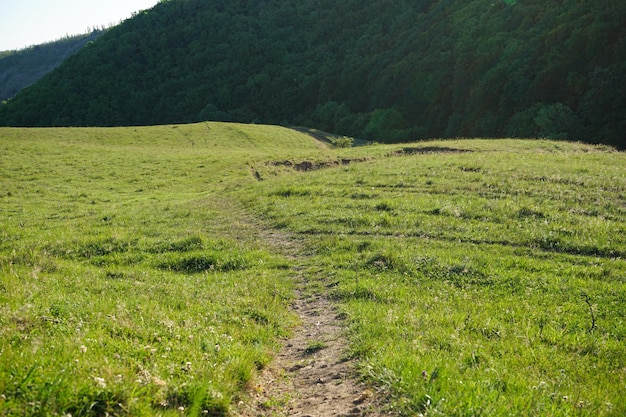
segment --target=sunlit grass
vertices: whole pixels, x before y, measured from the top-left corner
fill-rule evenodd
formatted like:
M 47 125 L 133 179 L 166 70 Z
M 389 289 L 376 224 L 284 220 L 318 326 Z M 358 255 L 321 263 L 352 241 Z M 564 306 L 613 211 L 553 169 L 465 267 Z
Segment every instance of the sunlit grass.
M 250 169 L 257 159 L 280 153 L 315 152 L 318 148 L 307 136 L 282 128 L 215 123 L 186 126 L 98 129 L 0 129 L 0 178 L 0 395 L 0 415 L 176 415 L 225 414 L 241 395 L 253 375 L 270 361 L 278 338 L 286 336 L 294 322 L 287 309 L 291 293 L 289 264 L 256 239 L 259 226 L 223 189 L 255 180 Z
M 362 376 L 390 399 L 386 407 L 408 415 L 623 415 L 626 384 L 626 221 L 626 156 L 603 147 L 548 141 L 454 141 L 330 150 L 299 133 L 277 127 L 214 123 L 183 126 L 98 129 L 0 129 L 0 415 L 170 415 L 229 414 L 257 371 L 270 363 L 279 338 L 286 336 L 295 322 L 287 308 L 293 295 L 292 266 L 307 279 L 307 291 L 325 291 L 343 309 L 350 343 L 348 356 L 355 359 Z M 261 228 L 278 227 L 306 242 L 302 259 L 283 258 L 280 248 L 259 239 Z M 324 349 L 323 343 L 312 341 L 310 351 Z
M 608 149 L 570 143 L 511 141 L 446 141 L 407 146 L 352 149 L 346 156 L 369 155 L 370 161 L 329 170 L 281 177 L 255 186 L 254 206 L 276 225 L 308 237 L 312 251 L 316 251 L 309 270 L 332 289 L 331 294 L 348 316 L 352 358 L 357 359 L 363 376 L 390 394 L 392 408 L 406 414 L 447 415 L 624 415 L 623 395 L 626 379 L 626 302 L 626 199 L 625 155 Z

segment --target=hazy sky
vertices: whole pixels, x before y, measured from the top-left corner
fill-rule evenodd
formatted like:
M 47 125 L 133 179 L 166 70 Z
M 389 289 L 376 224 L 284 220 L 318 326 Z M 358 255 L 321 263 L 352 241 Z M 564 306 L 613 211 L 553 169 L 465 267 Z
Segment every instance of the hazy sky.
M 88 28 L 107 26 L 111 23 L 117 24 L 121 20 L 131 17 L 133 12 L 150 8 L 157 4 L 159 0 L 0 0 L 0 51 L 19 49 L 29 46 L 56 40 L 66 35 L 85 34 Z

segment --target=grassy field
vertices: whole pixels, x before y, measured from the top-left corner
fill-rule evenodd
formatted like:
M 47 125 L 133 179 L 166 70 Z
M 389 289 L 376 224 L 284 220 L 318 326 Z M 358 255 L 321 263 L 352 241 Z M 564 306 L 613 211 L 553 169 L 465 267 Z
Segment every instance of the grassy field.
M 270 361 L 278 339 L 287 335 L 296 321 L 286 308 L 294 294 L 290 278 L 295 263 L 309 279 L 309 291 L 328 292 L 345 314 L 351 346 L 348 355 L 356 360 L 362 376 L 389 398 L 389 408 L 406 415 L 625 415 L 626 407 L 626 155 L 601 147 L 549 141 L 448 141 L 332 150 L 299 133 L 278 127 L 209 123 L 197 125 L 106 129 L 0 129 L 0 415 L 227 415 L 259 370 Z M 275 228 L 306 242 L 308 257 L 300 261 L 285 257 L 260 235 L 266 228 Z
M 281 176 L 252 188 L 249 204 L 276 226 L 308 236 L 312 252 L 311 276 L 319 276 L 319 285 L 327 286 L 348 317 L 352 357 L 358 359 L 363 376 L 390 395 L 394 408 L 408 415 L 474 416 L 479 415 L 626 415 L 626 154 L 577 144 L 536 141 L 473 141 L 435 142 L 397 147 L 359 148 L 346 153 L 351 159 L 370 159 L 335 169 Z
M 269 157 L 316 153 L 318 148 L 309 137 L 286 129 L 261 126 L 213 124 L 206 125 L 111 129 L 0 129 L 0 366 L 0 416 L 11 415 L 179 415 L 183 410 L 194 416 L 206 410 L 212 415 L 221 415 L 236 401 L 254 373 L 269 361 L 278 337 L 286 335 L 294 322 L 286 308 L 292 295 L 287 262 L 257 241 L 258 225 L 226 191 L 253 180 L 252 163 Z

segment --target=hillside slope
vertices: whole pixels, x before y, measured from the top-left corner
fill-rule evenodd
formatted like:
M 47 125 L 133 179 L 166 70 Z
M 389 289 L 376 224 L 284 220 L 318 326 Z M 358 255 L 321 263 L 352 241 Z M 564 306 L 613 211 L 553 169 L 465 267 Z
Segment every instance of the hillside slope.
M 446 140 L 415 144 L 364 146 L 341 149 L 325 147 L 304 134 L 284 127 L 220 123 L 123 128 L 0 128 L 0 416 L 247 416 L 236 411 L 261 398 L 258 415 L 338 415 L 313 408 L 325 404 L 337 410 L 336 394 L 345 391 L 349 375 L 358 374 L 361 393 L 351 393 L 347 415 L 428 416 L 625 416 L 626 347 L 626 153 L 604 146 L 537 140 Z M 303 378 L 317 389 L 323 385 L 332 392 L 312 400 L 303 393 Z M 351 370 L 337 370 L 325 358 L 332 349 Z M 296 354 L 293 362 L 281 363 L 280 342 Z M 346 350 L 335 351 L 339 332 L 346 336 Z M 381 409 L 367 409 L 368 400 L 382 398 Z M 336 327 L 334 338 L 320 329 Z M 269 370 L 271 381 L 258 376 Z M 312 315 L 299 322 L 294 315 Z
M 382 142 L 392 142 L 431 137 L 499 137 L 503 136 L 563 138 L 625 146 L 626 102 L 625 94 L 626 50 L 626 3 L 602 0 L 592 2 L 525 0 L 514 2 L 475 0 L 342 2 L 303 0 L 228 1 L 168 0 L 111 30 L 39 83 L 0 108 L 0 124 L 20 126 L 74 125 L 136 125 L 213 120 L 311 125 L 320 129 Z
M 76 53 L 89 42 L 94 40 L 104 32 L 100 30 L 95 30 L 88 34 L 74 36 L 48 43 L 34 46 L 18 51 L 7 51 L 0 54 L 0 101 L 12 97 L 24 88 L 30 86 L 60 65 L 67 57 Z

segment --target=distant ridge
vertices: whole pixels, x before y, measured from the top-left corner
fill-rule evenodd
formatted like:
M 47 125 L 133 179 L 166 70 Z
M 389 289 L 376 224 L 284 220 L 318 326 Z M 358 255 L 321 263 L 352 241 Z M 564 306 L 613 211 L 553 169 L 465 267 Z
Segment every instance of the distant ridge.
M 60 65 L 63 60 L 77 52 L 89 42 L 94 40 L 104 32 L 101 30 L 95 30 L 91 33 L 67 37 L 59 40 L 14 51 L 6 51 L 0 52 L 0 100 L 5 100 L 12 97 L 24 88 L 30 86 Z
M 133 17 L 103 35 L 36 84 L 0 107 L 0 125 L 22 126 L 119 125 L 143 125 L 214 120 L 309 126 L 326 131 L 371 141 L 396 142 L 435 137 L 539 137 L 603 143 L 625 148 L 626 144 L 626 2 L 565 0 L 550 3 L 543 0 L 439 0 L 362 1 L 300 0 L 169 0 Z

